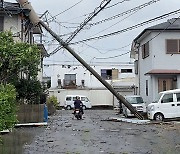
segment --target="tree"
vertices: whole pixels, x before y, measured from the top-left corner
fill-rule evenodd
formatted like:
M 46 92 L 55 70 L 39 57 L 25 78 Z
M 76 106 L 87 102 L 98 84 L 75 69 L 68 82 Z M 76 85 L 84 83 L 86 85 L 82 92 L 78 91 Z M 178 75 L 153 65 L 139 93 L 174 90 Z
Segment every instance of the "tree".
M 10 85 L 11 84 L 4 85 L 0 84 L 0 131 L 8 129 L 13 127 L 13 126 L 16 122 L 17 121 L 16 118 L 16 92 L 14 86 Z
M 20 79 L 20 74 L 24 74 L 23 75 L 26 79 L 35 78 L 37 77 L 38 71 L 39 70 L 38 67 L 40 63 L 40 51 L 36 45 L 31 45 L 27 43 L 17 42 L 14 41 L 11 32 L 0 32 L 0 82 L 7 83 L 12 83 L 18 79 L 19 77 Z
M 40 103 L 40 97 L 42 94 L 42 89 L 40 81 L 39 81 L 32 79 L 19 79 L 21 80 L 17 80 L 19 81 L 15 83 L 15 86 L 18 94 L 17 95 L 17 99 L 20 100 L 26 101 L 26 103 L 36 103 L 34 104 Z
M 26 98 L 31 99 L 32 95 L 35 97 L 36 94 L 42 90 L 40 90 L 41 86 L 40 83 L 37 81 L 38 67 L 40 63 L 40 55 L 41 55 L 40 51 L 36 45 L 31 45 L 27 43 L 17 42 L 14 41 L 11 32 L 0 32 L 0 131 L 6 129 L 12 128 L 14 124 L 16 121 L 16 96 L 19 97 L 24 97 L 23 95 L 24 89 L 28 86 L 29 89 L 24 92 L 29 92 L 30 90 L 31 96 L 30 93 L 26 94 Z M 20 87 L 16 86 L 21 82 L 22 82 Z M 18 94 L 16 93 L 15 84 L 17 89 Z

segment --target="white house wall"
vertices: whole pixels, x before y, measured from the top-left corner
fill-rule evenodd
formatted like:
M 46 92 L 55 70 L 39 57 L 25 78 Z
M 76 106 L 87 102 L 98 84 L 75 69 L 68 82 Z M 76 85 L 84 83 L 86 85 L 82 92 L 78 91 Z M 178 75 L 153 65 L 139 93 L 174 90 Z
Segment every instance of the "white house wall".
M 65 68 L 62 67 L 62 65 L 54 65 L 56 66 L 51 66 L 52 68 L 52 74 L 53 74 L 51 78 L 51 88 L 57 88 L 58 86 L 58 79 L 60 79 L 63 85 L 64 75 L 67 74 L 76 74 L 76 85 L 80 86 L 81 84 L 81 80 L 85 80 L 85 87 L 92 88 L 105 88 L 85 67 L 80 65 L 75 65 L 68 68 L 68 66 L 65 66 Z M 109 66 L 102 65 L 100 66 L 91 66 L 93 69 L 97 71 L 97 73 L 101 75 L 101 69 L 112 69 L 114 68 L 119 70 L 119 78 L 133 78 L 135 77 L 134 72 L 134 65 L 132 64 L 123 64 L 125 65 L 121 65 L 115 66 L 117 65 Z M 133 73 L 121 73 L 120 70 L 123 69 L 132 69 Z M 111 83 L 111 80 L 105 80 L 110 83 Z
M 10 31 L 14 34 L 15 34 L 16 37 L 14 37 L 14 41 L 15 40 L 17 41 L 21 39 L 20 38 L 19 36 L 21 32 L 21 20 L 19 16 L 17 15 L 12 15 L 12 17 L 10 17 L 7 15 L 5 16 L 4 17 L 4 31 Z
M 148 71 L 152 69 L 152 57 L 150 56 L 144 59 L 142 59 L 142 49 L 140 46 L 139 53 L 139 80 L 140 78 L 139 83 L 139 94 L 143 97 L 144 101 L 148 103 L 149 102 L 152 100 L 148 99 L 150 97 L 147 97 L 145 91 L 146 93 L 146 80 L 148 80 L 149 84 L 150 85 L 152 85 L 152 83 L 150 83 L 150 76 L 145 75 Z M 152 36 L 150 34 L 148 37 L 144 38 L 140 45 L 143 45 L 144 44 L 151 39 Z M 153 41 L 150 41 L 149 43 L 150 55 L 152 50 L 152 45 Z M 149 86 L 149 95 L 152 91 L 153 86 Z
M 165 32 L 161 34 L 160 35 L 160 36 L 156 38 L 152 41 L 153 43 L 152 55 L 150 56 L 153 58 L 152 61 L 152 69 L 180 69 L 180 55 L 178 54 L 166 54 L 166 39 L 180 39 L 180 33 L 172 32 Z M 159 33 L 154 33 L 154 35 L 157 35 Z

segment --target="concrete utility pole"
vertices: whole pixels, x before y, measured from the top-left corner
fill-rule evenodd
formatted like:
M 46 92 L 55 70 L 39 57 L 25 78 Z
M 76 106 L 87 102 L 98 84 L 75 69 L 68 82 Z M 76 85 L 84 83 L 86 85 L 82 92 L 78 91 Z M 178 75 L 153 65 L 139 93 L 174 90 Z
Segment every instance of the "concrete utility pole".
M 75 52 L 74 51 L 73 49 L 69 47 L 67 43 L 65 42 L 54 32 L 42 21 L 40 21 L 39 17 L 37 15 L 31 5 L 28 1 L 29 0 L 18 0 L 19 4 L 25 8 L 30 9 L 31 11 L 29 17 L 31 21 L 34 25 L 40 24 L 41 25 L 60 43 L 62 47 L 69 51 L 82 65 L 86 67 L 86 69 L 90 71 L 107 89 L 119 100 L 139 119 L 144 119 L 142 115 L 134 109 L 134 107 L 121 95 L 116 91 L 114 89 L 111 85 L 107 82 L 92 68 Z

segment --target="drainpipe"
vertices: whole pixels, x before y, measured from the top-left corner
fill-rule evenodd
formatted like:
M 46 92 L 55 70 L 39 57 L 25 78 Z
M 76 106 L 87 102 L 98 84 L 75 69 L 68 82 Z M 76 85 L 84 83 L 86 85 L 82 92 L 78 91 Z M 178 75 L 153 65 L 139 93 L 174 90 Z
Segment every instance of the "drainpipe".
M 64 48 L 70 52 L 82 65 L 86 67 L 86 69 L 90 71 L 107 89 L 119 100 L 139 119 L 144 119 L 142 115 L 134 109 L 134 107 L 121 95 L 106 81 L 92 68 L 75 52 L 74 51 L 73 49 L 69 47 L 67 43 L 65 42 L 54 32 L 42 21 L 40 21 L 37 15 L 33 9 L 30 3 L 26 0 L 18 0 L 19 4 L 21 4 L 24 8 L 31 9 L 33 10 L 30 13 L 29 17 L 32 23 L 35 25 L 39 24 L 47 30 L 61 45 Z

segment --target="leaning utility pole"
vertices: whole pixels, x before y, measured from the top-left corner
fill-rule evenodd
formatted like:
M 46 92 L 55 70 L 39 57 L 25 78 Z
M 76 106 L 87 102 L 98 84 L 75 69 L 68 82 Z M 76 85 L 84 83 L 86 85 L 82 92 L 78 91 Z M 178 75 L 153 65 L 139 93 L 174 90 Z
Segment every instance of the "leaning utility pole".
M 68 43 L 67 43 L 64 41 L 54 32 L 42 21 L 39 18 L 35 12 L 31 5 L 28 1 L 29 0 L 18 0 L 19 4 L 23 7 L 31 10 L 29 17 L 31 21 L 34 25 L 38 25 L 39 24 L 47 30 L 61 45 L 61 46 L 67 50 L 88 70 L 106 87 L 109 91 L 129 109 L 138 119 L 144 119 L 142 115 L 134 109 L 132 105 L 121 95 L 116 91 L 114 89 L 111 85 L 107 82 L 92 68 L 74 51 L 71 47 L 69 47 Z

